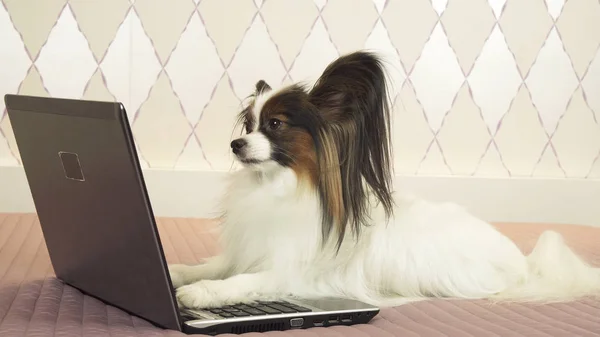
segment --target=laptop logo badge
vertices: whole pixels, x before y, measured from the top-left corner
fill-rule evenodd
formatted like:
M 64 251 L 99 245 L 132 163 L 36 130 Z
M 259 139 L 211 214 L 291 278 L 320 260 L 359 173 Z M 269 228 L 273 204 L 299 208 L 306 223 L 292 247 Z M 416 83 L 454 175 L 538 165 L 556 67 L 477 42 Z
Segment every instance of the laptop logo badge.
M 59 154 L 63 168 L 66 178 L 73 180 L 80 181 L 85 181 L 84 175 L 81 166 L 78 155 L 76 153 L 66 152 L 61 151 Z

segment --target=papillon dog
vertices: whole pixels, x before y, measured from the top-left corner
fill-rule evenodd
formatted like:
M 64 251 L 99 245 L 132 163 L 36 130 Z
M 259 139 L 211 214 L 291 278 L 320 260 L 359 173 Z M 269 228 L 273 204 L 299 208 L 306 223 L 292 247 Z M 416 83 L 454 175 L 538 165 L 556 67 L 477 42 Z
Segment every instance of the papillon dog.
M 295 84 L 276 89 L 260 80 L 239 117 L 244 129 L 243 135 L 231 142 L 231 150 L 243 167 L 234 171 L 223 199 L 220 235 L 221 252 L 200 265 L 171 265 L 169 269 L 179 306 L 193 308 L 204 308 L 289 297 L 306 298 L 334 297 L 355 299 L 382 307 L 431 298 L 489 299 L 499 301 L 567 301 L 586 296 L 600 296 L 600 269 L 591 267 L 567 247 L 558 233 L 547 231 L 540 236 L 533 251 L 527 256 L 508 238 L 490 224 L 471 215 L 464 209 L 452 203 L 434 203 L 392 191 L 390 105 L 385 64 L 379 55 L 364 50 L 340 56 L 330 64 L 312 86 Z

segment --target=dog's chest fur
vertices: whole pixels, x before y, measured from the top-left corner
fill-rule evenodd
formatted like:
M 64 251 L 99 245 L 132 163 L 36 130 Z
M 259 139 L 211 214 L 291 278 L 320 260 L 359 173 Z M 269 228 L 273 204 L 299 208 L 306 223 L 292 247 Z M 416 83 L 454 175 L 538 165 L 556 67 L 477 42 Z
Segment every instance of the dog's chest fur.
M 313 262 L 319 250 L 321 232 L 319 203 L 315 194 L 299 185 L 293 170 L 277 168 L 266 172 L 257 172 L 246 169 L 235 173 L 224 202 L 226 212 L 222 236 L 225 244 L 225 252 L 235 259 L 238 268 L 247 270 L 298 269 Z

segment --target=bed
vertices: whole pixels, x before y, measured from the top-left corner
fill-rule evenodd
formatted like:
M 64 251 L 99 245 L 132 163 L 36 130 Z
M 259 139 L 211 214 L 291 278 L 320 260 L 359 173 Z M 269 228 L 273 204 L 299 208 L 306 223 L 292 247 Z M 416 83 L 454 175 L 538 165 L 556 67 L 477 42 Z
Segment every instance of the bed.
M 0 214 L 0 336 L 184 336 L 180 332 L 160 329 L 147 322 L 81 293 L 57 280 L 54 276 L 37 218 L 34 214 Z M 566 304 L 536 305 L 511 304 L 491 305 L 484 301 L 458 300 L 434 300 L 385 309 L 369 324 L 349 327 L 315 328 L 306 330 L 265 333 L 269 336 L 317 337 L 322 336 L 382 336 L 600 336 L 600 300 L 586 299 Z M 166 257 L 169 263 L 194 263 L 217 252 L 216 237 L 216 222 L 205 219 L 159 218 L 158 223 Z M 561 232 L 569 244 L 594 265 L 600 266 L 600 229 L 584 226 L 504 223 L 496 226 L 515 241 L 526 252 L 530 251 L 538 236 L 544 229 L 551 229 Z M 258 336 L 262 334 L 252 333 L 247 336 Z

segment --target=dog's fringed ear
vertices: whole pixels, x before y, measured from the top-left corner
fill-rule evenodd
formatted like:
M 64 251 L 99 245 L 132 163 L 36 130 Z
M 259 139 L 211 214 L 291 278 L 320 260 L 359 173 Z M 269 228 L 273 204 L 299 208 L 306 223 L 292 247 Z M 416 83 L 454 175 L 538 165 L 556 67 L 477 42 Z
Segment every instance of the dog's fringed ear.
M 322 230 L 323 244 L 325 245 L 329 239 L 332 232 L 335 230 L 338 234 L 345 229 L 345 225 L 348 221 L 344 197 L 342 176 L 338 153 L 338 146 L 334 136 L 327 130 L 327 125 L 322 123 L 317 132 L 315 144 L 318 161 L 318 189 L 321 203 L 322 215 Z M 338 248 L 340 243 L 340 237 L 338 237 Z
M 317 109 L 323 121 L 323 130 L 317 155 L 321 162 L 319 166 L 323 171 L 319 172 L 321 198 L 325 199 L 322 205 L 335 208 L 323 211 L 325 215 L 323 219 L 324 235 L 327 231 L 327 222 L 331 227 L 331 216 L 335 214 L 334 221 L 338 235 L 338 250 L 341 245 L 349 225 L 357 236 L 362 226 L 369 223 L 370 193 L 382 205 L 388 218 L 393 214 L 393 202 L 391 191 L 390 115 L 385 71 L 382 63 L 375 55 L 365 52 L 356 52 L 337 59 L 328 66 L 309 93 L 309 99 Z M 337 173 L 333 170 L 332 165 L 337 166 Z
M 265 81 L 261 79 L 255 85 L 255 93 L 257 96 L 271 90 L 271 88 Z

